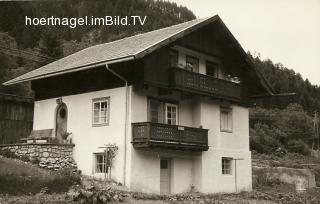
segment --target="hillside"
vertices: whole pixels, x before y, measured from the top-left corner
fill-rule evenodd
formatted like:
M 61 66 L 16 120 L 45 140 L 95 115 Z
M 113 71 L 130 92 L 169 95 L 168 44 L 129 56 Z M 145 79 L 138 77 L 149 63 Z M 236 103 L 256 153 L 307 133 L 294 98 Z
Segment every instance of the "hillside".
M 290 103 L 294 102 L 302 105 L 303 109 L 311 115 L 317 110 L 320 111 L 320 86 L 311 84 L 308 79 L 303 79 L 300 73 L 296 73 L 293 69 L 286 68 L 283 64 L 274 62 L 270 59 L 263 60 L 258 56 L 253 56 L 249 51 L 248 53 L 255 65 L 262 73 L 274 89 L 276 93 L 296 93 L 296 95 L 293 99 L 289 97 L 284 97 L 278 101 L 270 99 L 264 99 L 262 107 L 267 108 L 274 107 L 278 107 L 283 108 Z
M 178 6 L 174 3 L 164 1 L 144 0 L 71 0 L 69 1 L 24 2 L 7 2 L 1 5 L 0 10 L 1 15 L 0 22 L 0 83 L 26 72 L 32 70 L 50 62 L 73 53 L 84 48 L 97 44 L 108 42 L 135 34 L 136 33 L 149 31 L 195 19 L 195 15 L 186 7 Z M 42 17 L 79 17 L 92 16 L 96 17 L 115 16 L 129 16 L 134 15 L 147 16 L 146 24 L 142 26 L 79 26 L 75 28 L 71 28 L 67 26 L 25 26 L 24 16 L 41 18 Z M 9 87 L 4 87 L 0 85 L 0 92 L 31 96 L 32 94 L 29 83 L 25 83 Z

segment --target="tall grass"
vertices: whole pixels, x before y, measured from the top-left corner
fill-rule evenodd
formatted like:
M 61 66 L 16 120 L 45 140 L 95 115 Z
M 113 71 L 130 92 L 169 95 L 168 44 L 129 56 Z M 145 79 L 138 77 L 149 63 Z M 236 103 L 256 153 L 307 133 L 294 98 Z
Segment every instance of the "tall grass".
M 18 161 L 0 157 L 0 194 L 9 194 L 13 195 L 32 194 L 39 193 L 43 188 L 47 188 L 49 193 L 54 193 L 63 192 L 67 191 L 70 186 L 80 182 L 80 177 L 69 170 L 63 170 L 55 172 L 41 169 L 33 165 Z

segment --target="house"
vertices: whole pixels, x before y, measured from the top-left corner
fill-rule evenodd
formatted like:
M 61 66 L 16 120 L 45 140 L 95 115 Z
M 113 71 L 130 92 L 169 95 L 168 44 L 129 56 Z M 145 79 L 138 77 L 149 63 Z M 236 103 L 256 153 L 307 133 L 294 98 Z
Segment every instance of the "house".
M 249 148 L 249 115 L 250 99 L 262 95 L 272 95 L 273 91 L 253 65 L 242 48 L 218 16 L 198 19 L 146 33 L 87 48 L 9 81 L 5 85 L 31 81 L 35 94 L 34 117 L 34 130 L 54 129 L 52 137 L 58 142 L 63 142 L 66 133 L 72 133 L 72 140 L 74 144 L 73 155 L 78 167 L 84 174 L 103 178 L 108 168 L 105 168 L 106 158 L 103 147 L 107 144 L 116 144 L 118 150 L 111 167 L 111 178 L 136 191 L 165 194 L 198 191 L 205 193 L 224 192 L 232 192 L 252 189 L 251 168 L 251 154 Z

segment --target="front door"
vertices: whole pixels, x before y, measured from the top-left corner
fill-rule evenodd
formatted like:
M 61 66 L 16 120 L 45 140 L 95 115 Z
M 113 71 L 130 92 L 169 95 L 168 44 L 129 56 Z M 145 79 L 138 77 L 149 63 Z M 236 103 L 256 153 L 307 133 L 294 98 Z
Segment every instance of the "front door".
M 56 112 L 56 137 L 60 143 L 65 139 L 67 131 L 67 122 L 68 114 L 66 105 L 63 103 L 59 105 Z
M 160 159 L 160 194 L 170 194 L 170 160 L 168 159 Z

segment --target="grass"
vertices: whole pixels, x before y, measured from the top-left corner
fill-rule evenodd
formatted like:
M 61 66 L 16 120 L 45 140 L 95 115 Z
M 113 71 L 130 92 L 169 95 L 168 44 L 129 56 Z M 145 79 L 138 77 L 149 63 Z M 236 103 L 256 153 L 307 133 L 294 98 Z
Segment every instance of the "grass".
M 22 161 L 10 159 L 4 157 L 0 157 L 0 167 L 1 165 L 0 171 L 0 175 L 14 174 L 15 175 L 34 176 L 49 176 L 50 174 L 50 172 L 46 170 L 42 169 L 39 168 L 33 165 L 26 163 Z
M 63 192 L 67 191 L 70 186 L 81 181 L 78 175 L 72 174 L 69 170 L 55 172 L 43 169 L 28 163 L 23 162 L 18 160 L 0 157 L 0 194 L 21 195 L 35 194 L 40 192 L 44 190 L 50 193 L 56 193 Z

